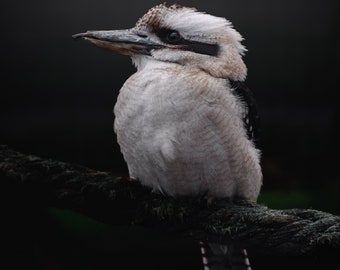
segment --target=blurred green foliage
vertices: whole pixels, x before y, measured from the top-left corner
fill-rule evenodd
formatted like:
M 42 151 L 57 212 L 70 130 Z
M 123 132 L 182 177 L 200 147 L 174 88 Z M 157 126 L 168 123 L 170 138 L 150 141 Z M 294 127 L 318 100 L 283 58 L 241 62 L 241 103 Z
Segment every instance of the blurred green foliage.
M 340 192 L 312 192 L 294 191 L 290 192 L 278 191 L 262 191 L 258 199 L 258 203 L 262 204 L 274 209 L 304 208 L 311 208 L 317 210 L 328 212 L 336 215 L 340 214 Z

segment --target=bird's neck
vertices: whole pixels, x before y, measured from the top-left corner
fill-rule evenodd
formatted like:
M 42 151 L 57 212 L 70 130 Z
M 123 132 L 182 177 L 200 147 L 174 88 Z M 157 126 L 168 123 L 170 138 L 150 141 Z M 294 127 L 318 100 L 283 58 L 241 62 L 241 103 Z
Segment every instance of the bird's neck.
M 132 62 L 137 69 L 139 71 L 143 69 L 146 65 L 148 62 L 152 61 L 152 57 L 145 55 L 136 55 L 131 57 Z
M 177 63 L 162 61 L 156 59 L 151 56 L 145 55 L 136 55 L 131 57 L 132 61 L 134 65 L 137 69 L 137 71 L 141 71 L 142 70 L 147 66 L 154 65 L 152 66 L 157 66 L 162 65 L 160 66 L 167 65 L 178 66 L 178 64 Z

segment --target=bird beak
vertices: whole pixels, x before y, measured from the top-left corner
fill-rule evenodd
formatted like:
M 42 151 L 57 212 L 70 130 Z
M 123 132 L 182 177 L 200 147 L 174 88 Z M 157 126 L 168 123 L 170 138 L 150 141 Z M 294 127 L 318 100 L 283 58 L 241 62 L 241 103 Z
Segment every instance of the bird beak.
M 75 40 L 81 38 L 89 41 L 99 47 L 121 54 L 130 56 L 138 54 L 150 55 L 150 51 L 154 49 L 158 49 L 164 46 L 155 42 L 151 41 L 144 36 L 140 35 L 131 29 L 126 30 L 122 30 L 100 31 L 89 31 L 82 33 L 76 34 L 72 36 Z

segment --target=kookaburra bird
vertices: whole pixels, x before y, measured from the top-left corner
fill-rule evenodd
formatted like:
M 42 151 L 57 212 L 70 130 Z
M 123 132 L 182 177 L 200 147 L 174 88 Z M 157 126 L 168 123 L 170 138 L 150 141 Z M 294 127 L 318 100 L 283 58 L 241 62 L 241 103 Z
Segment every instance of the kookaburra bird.
M 260 154 L 254 143 L 256 134 L 255 126 L 257 119 L 254 103 L 250 92 L 243 84 L 247 74 L 247 69 L 242 59 L 245 49 L 241 43 L 242 37 L 226 19 L 199 12 L 195 9 L 181 6 L 161 4 L 152 8 L 136 23 L 135 27 L 127 30 L 93 31 L 74 35 L 75 38 L 82 38 L 111 51 L 130 56 L 138 71 L 125 82 L 121 89 L 114 109 L 115 117 L 114 127 L 121 150 L 128 167 L 130 177 L 137 179 L 143 184 L 168 195 L 175 197 L 185 195 L 197 196 L 202 195 L 220 198 L 239 198 L 255 202 L 258 196 L 262 182 L 262 176 L 259 159 Z

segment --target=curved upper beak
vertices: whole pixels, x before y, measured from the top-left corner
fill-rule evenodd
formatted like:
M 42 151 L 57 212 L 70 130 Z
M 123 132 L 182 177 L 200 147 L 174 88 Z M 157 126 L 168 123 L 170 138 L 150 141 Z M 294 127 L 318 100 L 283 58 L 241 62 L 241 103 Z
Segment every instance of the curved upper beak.
M 164 46 L 163 45 L 149 40 L 146 36 L 140 35 L 131 29 L 121 30 L 99 31 L 89 31 L 82 33 L 76 34 L 72 36 L 75 40 L 81 38 L 89 41 L 97 46 L 120 54 L 127 55 L 132 56 L 130 55 L 141 54 L 150 55 L 150 51 L 154 49 L 158 49 Z

